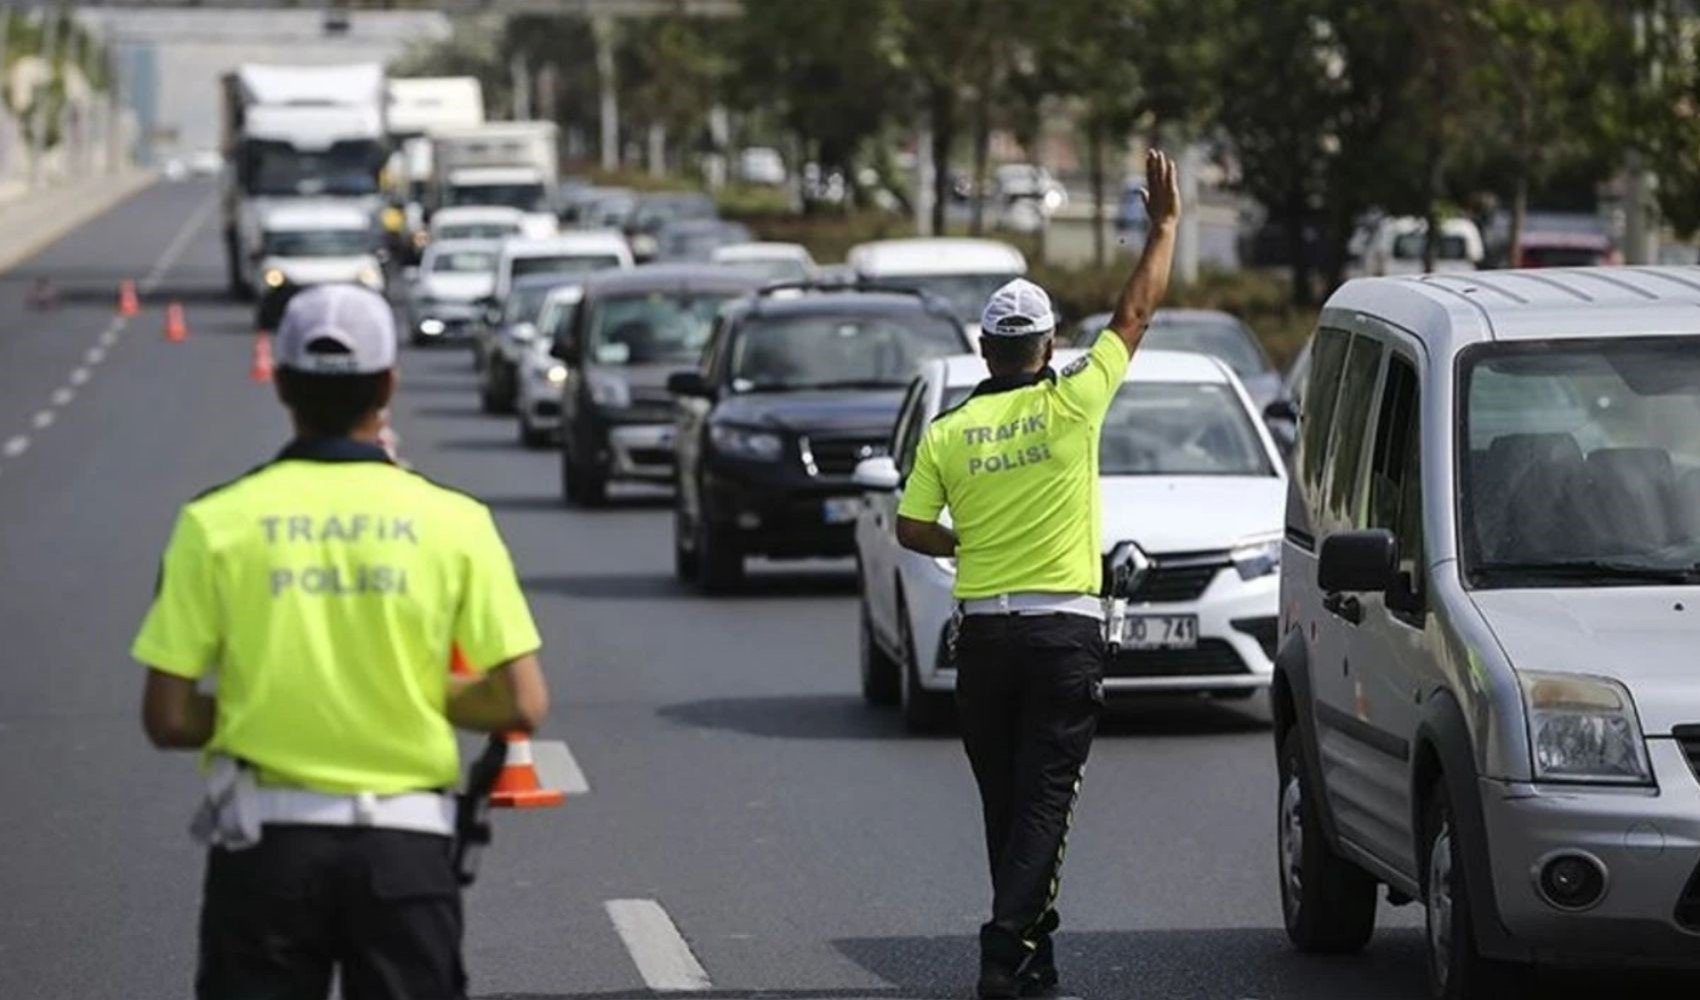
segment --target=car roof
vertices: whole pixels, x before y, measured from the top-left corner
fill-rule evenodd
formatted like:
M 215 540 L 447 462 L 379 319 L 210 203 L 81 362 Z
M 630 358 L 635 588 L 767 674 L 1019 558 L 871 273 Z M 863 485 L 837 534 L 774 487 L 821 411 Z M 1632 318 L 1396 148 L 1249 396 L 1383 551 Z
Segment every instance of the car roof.
M 658 292 L 690 289 L 706 291 L 744 292 L 760 287 L 764 282 L 763 277 L 755 272 L 730 265 L 698 262 L 647 264 L 625 270 L 605 270 L 588 276 L 585 282 L 587 295 L 633 292 Z
M 477 251 L 495 253 L 500 250 L 501 242 L 493 239 L 469 238 L 458 238 L 434 241 L 426 246 L 424 253 L 429 256 L 435 256 L 446 253 Z
M 719 246 L 713 252 L 716 260 L 725 262 L 748 261 L 793 260 L 804 262 L 812 261 L 812 257 L 806 247 L 799 243 L 767 241 L 753 241 Z
M 954 325 L 956 321 L 939 305 L 923 296 L 896 291 L 860 290 L 854 287 L 816 286 L 810 289 L 786 288 L 743 302 L 739 307 L 747 313 L 757 312 L 765 316 L 778 316 L 820 314 L 924 312 Z
M 579 254 L 610 253 L 623 257 L 628 251 L 628 246 L 622 234 L 612 230 L 572 230 L 554 236 L 510 238 L 503 243 L 503 255 L 510 257 L 541 256 L 560 253 L 575 253 Z
M 359 206 L 332 200 L 300 200 L 274 205 L 265 212 L 263 222 L 264 229 L 371 228 L 372 220 L 367 210 Z
M 1700 331 L 1700 266 L 1664 267 L 1606 267 L 1446 273 L 1410 277 L 1357 279 L 1342 286 L 1325 305 L 1323 324 L 1356 314 L 1376 317 L 1411 332 L 1435 353 L 1445 357 L 1473 343 L 1564 338 L 1694 334 Z
M 1152 324 L 1170 323 L 1180 325 L 1192 323 L 1218 323 L 1225 322 L 1244 327 L 1244 322 L 1232 314 L 1221 310 L 1184 308 L 1163 308 L 1155 311 L 1152 316 Z
M 437 209 L 430 220 L 433 225 L 440 223 L 503 222 L 512 222 L 516 224 L 522 219 L 524 214 L 518 209 L 506 206 L 493 206 L 470 205 L 466 206 L 450 206 Z
M 871 276 L 907 274 L 1026 273 L 1028 263 L 1020 251 L 1007 244 L 993 240 L 962 238 L 910 238 L 868 242 L 852 247 L 847 260 L 857 272 Z
M 1187 352 L 1140 350 L 1135 355 L 1124 377 L 1124 382 L 1179 382 L 1225 384 L 1230 382 L 1231 376 L 1225 365 L 1210 356 Z M 983 359 L 979 355 L 961 354 L 931 362 L 944 367 L 944 385 L 951 388 L 975 385 L 989 376 Z M 1079 349 L 1056 350 L 1051 367 L 1059 370 L 1087 355 L 1087 351 Z

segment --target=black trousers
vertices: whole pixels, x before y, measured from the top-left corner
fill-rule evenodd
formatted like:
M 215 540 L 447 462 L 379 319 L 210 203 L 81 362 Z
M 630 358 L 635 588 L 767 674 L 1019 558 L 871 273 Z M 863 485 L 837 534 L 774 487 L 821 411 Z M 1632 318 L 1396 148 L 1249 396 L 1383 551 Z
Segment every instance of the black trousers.
M 464 1000 L 467 986 L 461 959 L 462 918 L 459 887 L 452 868 L 450 840 L 445 837 L 386 829 L 267 825 L 259 845 L 243 851 L 210 850 L 205 881 L 196 990 L 197 1000 L 323 1000 L 329 993 L 333 970 L 339 970 L 341 995 L 348 1000 Z
M 1058 926 L 1055 904 L 1067 835 L 1083 771 L 1103 705 L 1102 680 L 1107 651 L 1100 622 L 1079 615 L 1058 614 L 1041 616 L 977 615 L 962 619 L 956 645 L 957 697 L 961 734 L 981 795 L 993 892 L 992 918 L 981 930 L 984 957 L 1015 965 L 1036 950 L 1049 955 L 1049 934 Z

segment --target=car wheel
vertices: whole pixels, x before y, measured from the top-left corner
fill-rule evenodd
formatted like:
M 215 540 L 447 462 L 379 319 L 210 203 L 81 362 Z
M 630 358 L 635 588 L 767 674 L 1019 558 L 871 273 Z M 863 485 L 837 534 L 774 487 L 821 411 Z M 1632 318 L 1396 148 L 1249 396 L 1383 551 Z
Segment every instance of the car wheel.
M 1425 913 L 1426 949 L 1430 995 L 1437 1000 L 1461 1000 L 1521 995 L 1520 966 L 1483 957 L 1477 949 L 1471 908 L 1472 890 L 1445 780 L 1439 779 L 1431 791 L 1425 813 Z
M 685 524 L 685 516 L 680 501 L 676 501 L 673 523 L 674 527 L 673 549 L 674 555 L 674 570 L 676 578 L 682 582 L 691 582 L 696 579 L 698 572 L 698 564 L 697 553 L 689 546 L 690 533 Z
M 697 565 L 697 582 L 704 593 L 721 594 L 733 590 L 742 582 L 744 575 L 744 556 L 739 547 L 737 538 L 723 529 L 717 529 L 711 523 L 706 511 L 699 510 L 695 526 L 695 557 Z
M 899 704 L 901 699 L 902 667 L 880 647 L 874 634 L 864 589 L 859 605 L 859 662 L 862 694 L 868 705 L 887 706 Z
M 549 443 L 549 432 L 535 428 L 522 410 L 517 420 L 519 431 L 519 440 L 522 446 L 529 448 L 541 448 Z
M 920 683 L 918 662 L 912 629 L 903 596 L 898 593 L 899 644 L 905 660 L 901 667 L 900 709 L 906 729 L 914 734 L 930 734 L 938 731 L 949 721 L 952 702 L 947 696 L 925 689 Z
M 495 382 L 496 372 L 494 367 L 487 367 L 480 379 L 480 401 L 483 412 L 490 414 L 499 414 L 503 412 L 497 392 Z
M 1367 873 L 1335 855 L 1325 839 L 1320 822 L 1320 790 L 1310 789 L 1303 762 L 1300 732 L 1293 726 L 1282 743 L 1279 776 L 1277 846 L 1281 898 L 1286 931 L 1293 944 L 1302 951 L 1314 953 L 1349 953 L 1361 950 L 1373 934 L 1377 884 Z

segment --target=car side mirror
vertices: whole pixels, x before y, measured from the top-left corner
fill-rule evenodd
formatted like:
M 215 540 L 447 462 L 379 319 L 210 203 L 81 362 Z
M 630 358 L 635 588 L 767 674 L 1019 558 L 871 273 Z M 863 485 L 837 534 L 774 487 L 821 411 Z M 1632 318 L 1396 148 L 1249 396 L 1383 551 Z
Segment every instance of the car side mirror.
M 853 481 L 856 486 L 871 492 L 889 492 L 899 488 L 901 476 L 894 460 L 891 456 L 876 456 L 861 460 L 853 470 Z
M 715 396 L 713 388 L 699 371 L 683 371 L 670 374 L 665 387 L 671 395 L 686 398 L 711 399 Z
M 1336 532 L 1323 540 L 1318 563 L 1318 585 L 1325 593 L 1386 593 L 1398 580 L 1397 542 L 1392 532 L 1384 529 Z
M 1299 410 L 1294 401 L 1288 398 L 1277 398 L 1269 403 L 1263 410 L 1263 416 L 1266 422 L 1275 422 L 1296 423 L 1299 419 Z
M 514 340 L 522 342 L 529 342 L 537 336 L 537 327 L 531 322 L 521 322 L 513 325 L 510 329 L 510 335 Z

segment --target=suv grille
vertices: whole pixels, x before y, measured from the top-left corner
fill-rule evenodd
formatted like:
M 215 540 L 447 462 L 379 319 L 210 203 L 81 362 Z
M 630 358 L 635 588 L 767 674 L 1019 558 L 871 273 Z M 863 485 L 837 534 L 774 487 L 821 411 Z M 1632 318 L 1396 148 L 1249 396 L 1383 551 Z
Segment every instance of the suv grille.
M 1221 639 L 1204 639 L 1192 650 L 1123 650 L 1116 655 L 1106 670 L 1106 676 L 1113 678 L 1133 678 L 1179 676 L 1208 676 L 1241 674 L 1247 671 L 1245 664 L 1230 644 Z
M 1196 600 L 1206 591 L 1219 572 L 1231 564 L 1224 553 L 1211 552 L 1185 555 L 1153 556 L 1150 569 L 1138 588 L 1126 597 L 1134 603 L 1159 602 L 1182 602 Z M 1103 579 L 1107 588 L 1111 577 L 1109 557 L 1106 553 L 1103 564 Z
M 804 437 L 801 442 L 802 454 L 805 466 L 811 475 L 849 477 L 859 462 L 867 458 L 882 456 L 888 453 L 887 441 L 883 438 L 864 437 L 820 438 Z

